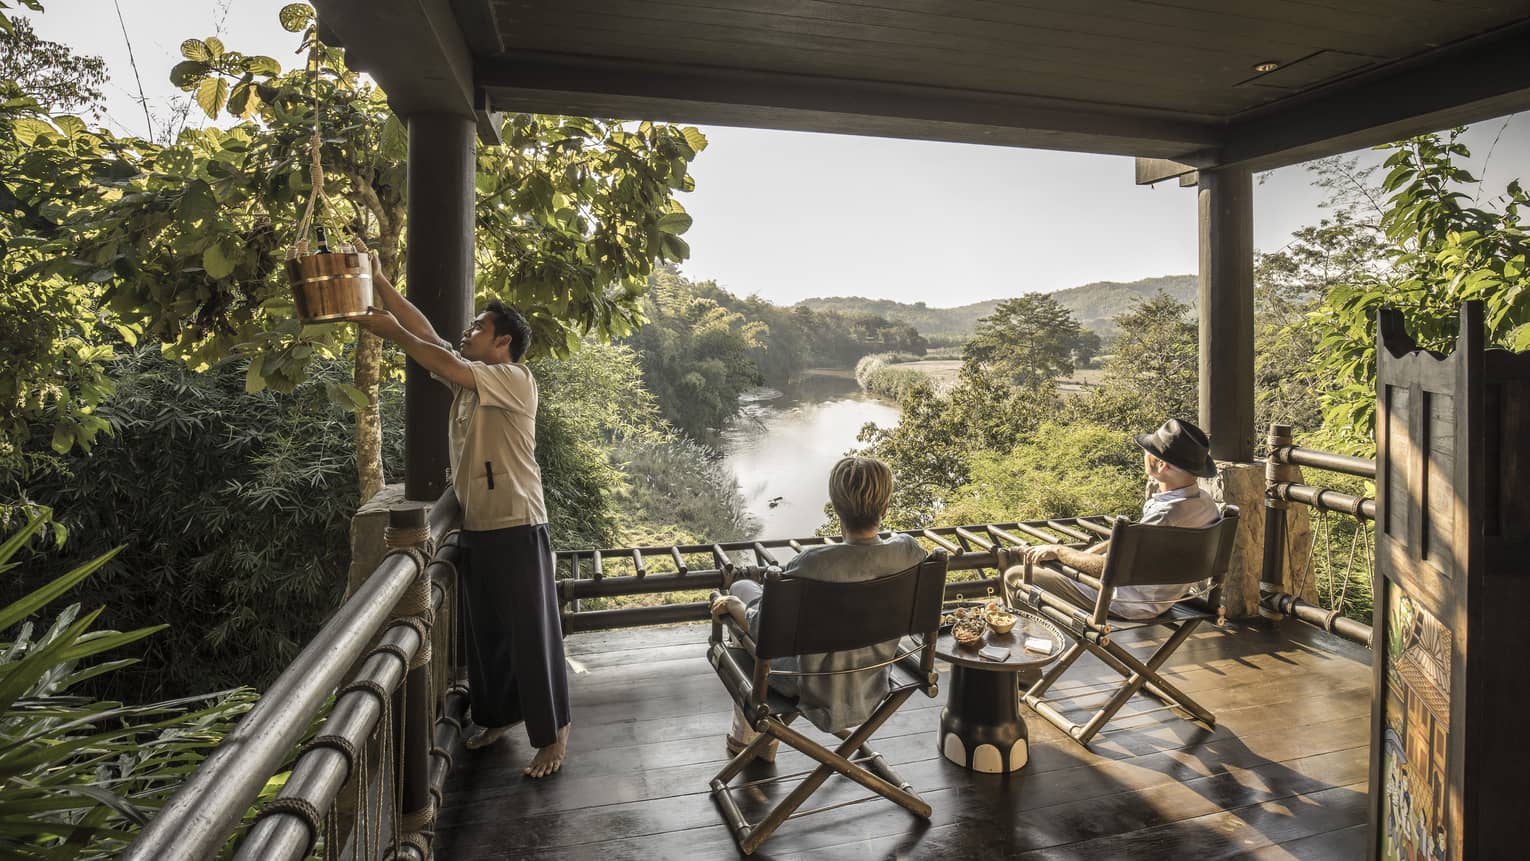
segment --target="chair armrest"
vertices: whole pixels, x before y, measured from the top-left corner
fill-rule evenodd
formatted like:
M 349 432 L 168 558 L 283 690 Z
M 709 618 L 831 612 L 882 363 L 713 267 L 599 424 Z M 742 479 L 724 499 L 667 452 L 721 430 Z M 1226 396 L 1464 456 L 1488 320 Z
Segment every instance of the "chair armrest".
M 714 618 L 714 643 L 722 644 L 721 632 L 725 629 L 733 635 L 737 643 L 751 655 L 757 655 L 757 644 L 747 628 L 740 624 L 730 615 Z
M 1053 570 L 1057 571 L 1074 580 L 1089 586 L 1098 591 L 1103 591 L 1103 586 L 1101 580 L 1056 560 L 1051 563 L 1043 563 Z
M 745 626 L 740 625 L 730 613 L 712 617 L 712 628 L 708 643 L 715 645 L 723 643 L 723 633 L 725 629 L 733 634 L 736 641 L 752 655 L 757 653 L 756 642 Z M 722 595 L 714 591 L 709 600 L 714 601 Z
M 933 663 L 935 640 L 926 635 L 922 645 L 899 658 L 896 663 L 902 669 L 913 677 L 925 680 L 924 691 L 927 696 L 934 697 L 938 692 L 938 673 L 933 668 Z M 908 637 L 908 641 L 919 643 Z M 899 648 L 903 645 L 900 641 Z
M 744 671 L 722 643 L 718 642 L 711 645 L 708 656 L 728 692 L 744 714 L 748 715 L 753 709 L 754 686 L 749 674 Z

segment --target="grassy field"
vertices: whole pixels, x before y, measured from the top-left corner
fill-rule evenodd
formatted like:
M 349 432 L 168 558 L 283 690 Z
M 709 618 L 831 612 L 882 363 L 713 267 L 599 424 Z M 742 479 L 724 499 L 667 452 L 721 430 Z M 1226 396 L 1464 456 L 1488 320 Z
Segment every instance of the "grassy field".
M 925 374 L 931 381 L 937 392 L 945 393 L 955 386 L 963 362 L 958 359 L 925 359 L 913 362 L 898 363 L 893 367 L 915 371 Z M 1059 389 L 1063 392 L 1077 394 L 1099 384 L 1104 372 L 1098 369 L 1080 369 L 1075 371 L 1067 378 L 1058 380 Z
M 961 359 L 925 359 L 920 361 L 899 363 L 894 367 L 915 371 L 926 375 L 938 393 L 945 393 L 955 386 L 962 363 Z

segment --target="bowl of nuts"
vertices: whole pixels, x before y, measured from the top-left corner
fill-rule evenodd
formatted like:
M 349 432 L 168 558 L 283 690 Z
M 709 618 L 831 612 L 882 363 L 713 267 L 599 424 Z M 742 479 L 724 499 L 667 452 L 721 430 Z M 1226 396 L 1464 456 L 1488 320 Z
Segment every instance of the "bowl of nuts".
M 959 644 L 965 646 L 972 646 L 982 641 L 987 624 L 986 620 L 980 617 L 960 620 L 952 626 L 952 637 Z

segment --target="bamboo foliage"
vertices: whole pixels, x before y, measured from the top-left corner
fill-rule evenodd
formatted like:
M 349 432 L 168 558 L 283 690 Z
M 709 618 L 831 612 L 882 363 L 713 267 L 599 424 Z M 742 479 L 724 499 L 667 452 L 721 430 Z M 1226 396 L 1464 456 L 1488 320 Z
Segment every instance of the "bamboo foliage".
M 80 684 L 134 663 L 126 658 L 96 660 L 154 634 L 164 625 L 123 632 L 92 630 L 101 610 L 83 611 L 79 604 L 70 604 L 45 625 L 32 620 L 37 613 L 72 590 L 104 566 L 117 553 L 116 549 L 79 566 L 0 609 L 0 712 L 0 855 L 10 858 L 85 859 L 114 857 L 163 803 L 182 777 L 190 772 L 256 698 L 252 690 L 240 689 L 138 706 L 88 697 L 77 692 Z M 44 517 L 35 515 L 0 547 L 0 576 L 12 576 L 13 561 L 48 525 Z

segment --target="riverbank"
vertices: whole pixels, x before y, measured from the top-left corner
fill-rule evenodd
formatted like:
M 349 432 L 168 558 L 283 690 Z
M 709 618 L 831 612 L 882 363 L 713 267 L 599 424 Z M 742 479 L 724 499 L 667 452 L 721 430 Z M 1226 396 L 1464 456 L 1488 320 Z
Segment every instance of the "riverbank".
M 873 356 L 863 360 L 854 375 L 862 388 L 871 394 L 899 401 L 907 389 L 917 382 L 929 382 L 937 395 L 945 395 L 958 385 L 963 360 L 941 358 L 899 362 L 890 362 L 882 358 Z M 1081 368 L 1073 371 L 1069 376 L 1055 381 L 1061 394 L 1080 395 L 1098 385 L 1104 376 L 1104 370 L 1093 368 Z
M 740 397 L 742 410 L 723 432 L 720 445 L 724 464 L 737 477 L 748 512 L 759 521 L 761 537 L 811 537 L 825 520 L 824 508 L 828 501 L 827 475 L 834 462 L 859 446 L 857 436 L 867 422 L 886 427 L 898 424 L 901 413 L 896 404 L 864 392 L 847 369 L 814 369 L 780 390 L 763 388 L 749 390 Z

